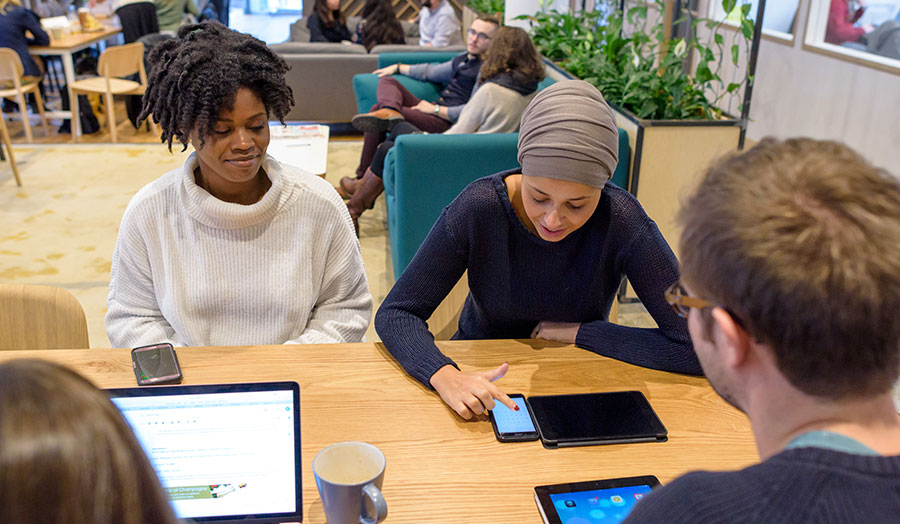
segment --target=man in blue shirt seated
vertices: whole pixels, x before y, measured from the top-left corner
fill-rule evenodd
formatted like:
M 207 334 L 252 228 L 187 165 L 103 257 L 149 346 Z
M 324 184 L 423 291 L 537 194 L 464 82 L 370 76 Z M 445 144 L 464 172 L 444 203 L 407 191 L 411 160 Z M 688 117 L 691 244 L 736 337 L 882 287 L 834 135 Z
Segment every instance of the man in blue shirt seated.
M 749 416 L 762 463 L 738 472 L 691 472 L 641 500 L 625 523 L 886 523 L 900 520 L 900 418 L 890 396 L 900 365 L 900 185 L 890 174 L 872 166 L 842 144 L 808 139 L 764 140 L 750 151 L 725 159 L 712 167 L 680 213 L 682 282 L 666 292 L 669 303 L 688 318 L 688 326 L 702 369 L 719 395 Z
M 460 23 L 453 5 L 447 0 L 423 0 L 419 18 L 420 45 L 428 47 L 442 47 L 461 43 Z

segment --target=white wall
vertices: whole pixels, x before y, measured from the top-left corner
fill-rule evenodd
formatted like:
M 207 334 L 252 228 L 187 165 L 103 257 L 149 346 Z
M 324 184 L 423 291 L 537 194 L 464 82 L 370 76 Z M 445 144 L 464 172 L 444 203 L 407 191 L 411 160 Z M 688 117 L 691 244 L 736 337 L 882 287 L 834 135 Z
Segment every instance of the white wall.
M 801 0 L 794 42 L 786 44 L 764 39 L 761 43 L 758 60 L 756 82 L 752 99 L 748 137 L 757 140 L 769 134 L 779 137 L 804 136 L 841 141 L 858 151 L 871 162 L 887 169 L 896 176 L 900 176 L 900 74 L 887 72 L 804 49 L 802 44 L 810 0 Z
M 541 7 L 541 0 L 506 0 L 505 5 L 504 18 L 504 24 L 519 27 L 528 31 L 531 27 L 527 21 L 519 20 L 513 20 L 520 15 L 532 15 L 540 11 Z M 569 0 L 543 0 L 547 10 L 556 10 L 560 12 L 567 12 L 569 8 Z

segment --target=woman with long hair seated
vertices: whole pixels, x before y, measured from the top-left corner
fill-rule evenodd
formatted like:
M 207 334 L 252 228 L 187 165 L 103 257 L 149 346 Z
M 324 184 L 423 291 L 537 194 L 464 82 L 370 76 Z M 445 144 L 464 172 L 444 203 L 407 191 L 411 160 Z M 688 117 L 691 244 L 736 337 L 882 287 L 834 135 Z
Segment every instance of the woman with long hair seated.
M 310 33 L 310 42 L 328 42 L 339 43 L 343 41 L 351 41 L 352 37 L 350 30 L 346 26 L 346 17 L 340 9 L 340 0 L 314 0 L 314 8 L 307 21 L 307 27 Z
M 659 230 L 630 193 L 608 182 L 618 162 L 618 132 L 612 111 L 597 89 L 581 80 L 565 80 L 541 90 L 522 115 L 517 155 L 521 167 L 473 181 L 445 208 L 415 256 L 383 302 L 375 318 L 375 326 L 385 346 L 407 372 L 427 387 L 434 388 L 451 408 L 465 419 L 493 408 L 495 398 L 514 410 L 516 405 L 493 382 L 508 371 L 507 363 L 491 370 L 463 371 L 437 348 L 425 322 L 467 270 L 469 292 L 454 339 L 516 339 L 537 338 L 570 343 L 596 353 L 646 367 L 686 373 L 702 373 L 684 321 L 665 303 L 664 290 L 679 280 L 678 262 Z M 627 276 L 645 307 L 660 327 L 652 329 L 631 328 L 606 321 L 623 276 Z
M 356 28 L 357 41 L 369 51 L 377 45 L 388 44 L 406 44 L 405 35 L 401 24 L 397 19 L 389 0 L 366 0 L 361 13 L 361 19 Z
M 539 83 L 544 77 L 544 65 L 536 48 L 527 33 L 520 28 L 505 26 L 499 28 L 495 33 L 480 70 L 480 80 L 472 97 L 464 106 L 457 122 L 443 134 L 509 133 L 517 131 L 522 113 L 535 94 Z M 345 177 L 340 181 L 339 193 L 345 198 L 349 198 L 348 209 L 358 231 L 358 219 L 367 209 L 371 209 L 384 188 L 382 179 L 385 155 L 392 148 L 397 136 L 422 132 L 407 122 L 401 122 L 392 128 L 389 138 L 380 144 L 370 165 L 361 179 Z M 420 105 L 435 106 L 429 102 L 421 101 Z M 432 112 L 431 108 L 423 107 L 421 111 Z
M 23 524 L 173 524 L 177 521 L 154 470 L 128 424 L 108 397 L 80 375 L 62 366 L 41 360 L 24 359 L 0 363 L 0 508 L 0 522 Z
M 140 120 L 153 116 L 170 148 L 174 139 L 195 149 L 184 164 L 141 189 L 126 208 L 113 255 L 106 327 L 113 347 L 130 347 L 161 342 L 185 346 L 360 342 L 368 326 L 372 304 L 358 243 L 345 205 L 330 185 L 321 178 L 267 156 L 270 118 L 283 122 L 294 100 L 284 77 L 288 64 L 257 38 L 230 30 L 217 22 L 181 27 L 178 38 L 161 42 L 148 54 L 151 67 Z

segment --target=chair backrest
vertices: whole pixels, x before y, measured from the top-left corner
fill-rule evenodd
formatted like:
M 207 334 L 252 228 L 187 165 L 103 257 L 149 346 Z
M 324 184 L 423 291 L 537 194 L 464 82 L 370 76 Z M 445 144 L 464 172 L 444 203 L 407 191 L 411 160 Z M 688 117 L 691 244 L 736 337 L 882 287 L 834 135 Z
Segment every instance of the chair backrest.
M 124 77 L 137 73 L 141 73 L 141 83 L 145 85 L 146 81 L 143 63 L 144 47 L 143 43 L 136 42 L 119 46 L 108 47 L 101 55 L 98 62 L 98 73 L 102 76 L 111 78 L 116 77 Z
M 0 284 L 0 350 L 27 349 L 89 349 L 89 341 L 85 314 L 78 300 L 66 290 L 57 287 L 13 284 Z
M 23 65 L 19 56 L 14 49 L 7 48 L 0 48 L 0 82 L 11 81 L 21 81 L 24 70 Z
M 159 33 L 158 19 L 154 2 L 150 1 L 141 1 L 124 5 L 117 8 L 115 12 L 121 22 L 123 33 L 124 43 L 131 43 L 148 34 Z

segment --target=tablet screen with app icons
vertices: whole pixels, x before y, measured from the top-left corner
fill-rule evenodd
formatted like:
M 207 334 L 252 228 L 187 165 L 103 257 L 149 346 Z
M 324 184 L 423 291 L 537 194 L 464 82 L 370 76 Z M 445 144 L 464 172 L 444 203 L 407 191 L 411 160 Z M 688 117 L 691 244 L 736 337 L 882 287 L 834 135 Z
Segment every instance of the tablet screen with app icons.
M 622 522 L 641 499 L 659 485 L 658 479 L 651 476 L 614 479 L 535 487 L 535 498 L 546 524 L 616 524 Z

